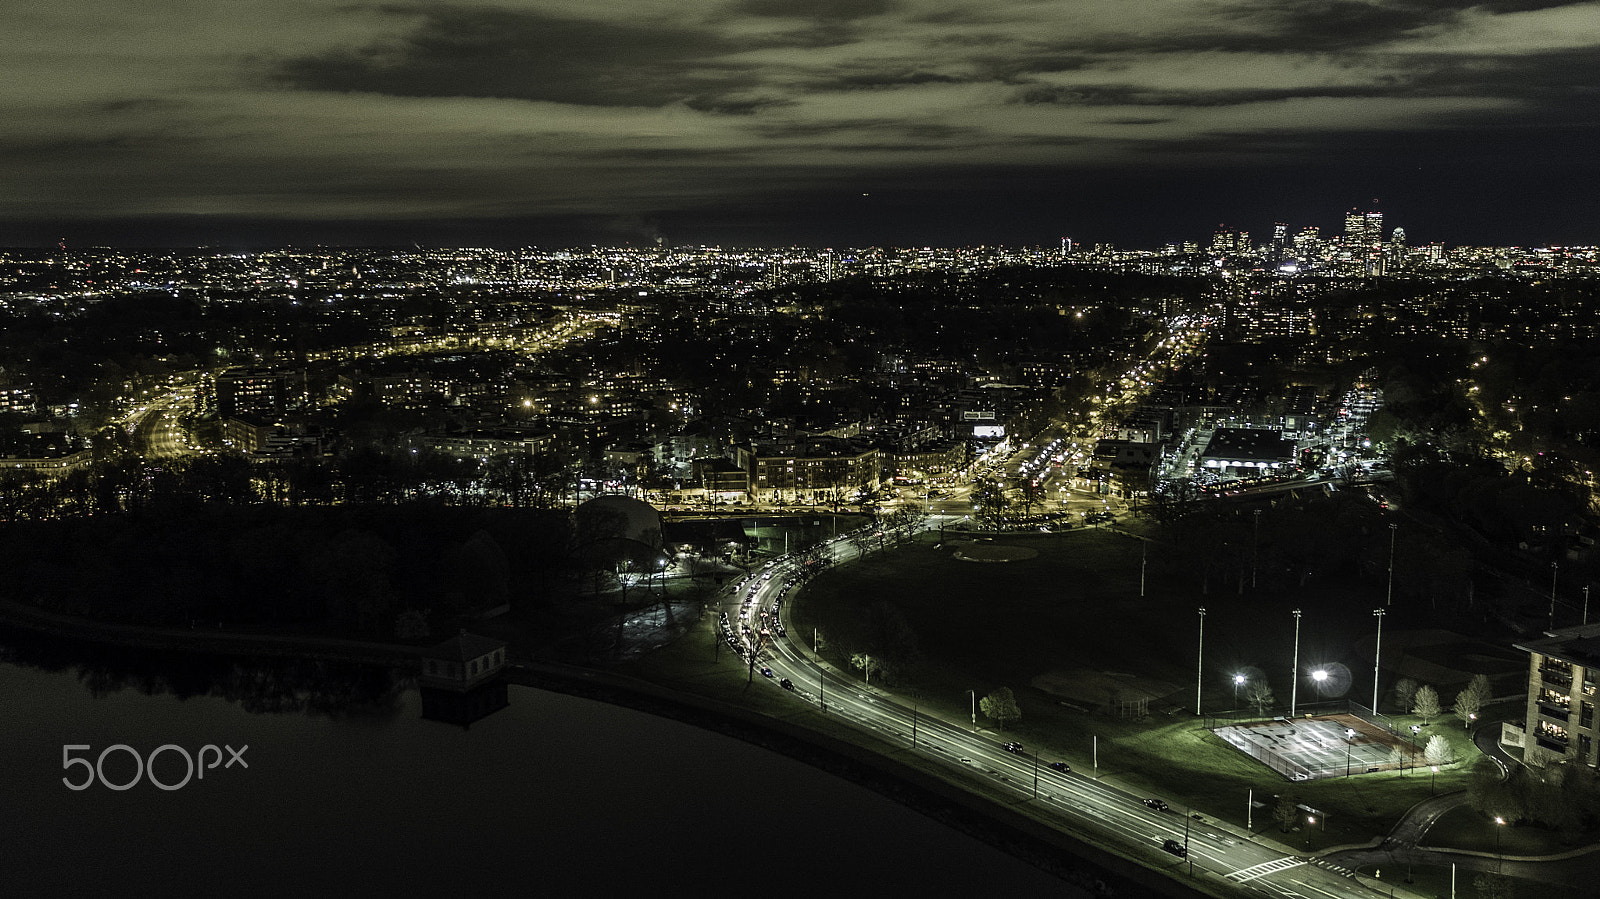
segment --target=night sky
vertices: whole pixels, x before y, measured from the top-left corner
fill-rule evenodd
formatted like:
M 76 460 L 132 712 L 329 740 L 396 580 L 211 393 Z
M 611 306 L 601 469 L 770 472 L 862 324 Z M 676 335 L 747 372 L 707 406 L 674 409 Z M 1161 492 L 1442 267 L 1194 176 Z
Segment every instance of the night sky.
M 1416 244 L 1600 244 L 1600 2 L 1396 0 L 983 0 L 563 0 L 435 3 L 292 0 L 75 0 L 12 5 L 0 44 L 0 245 L 261 245 L 324 243 L 512 246 L 602 243 L 844 246 L 1095 243 L 1141 246 L 1208 238 L 1219 223 L 1266 238 L 1274 220 L 1336 233 L 1348 208 L 1379 209 Z

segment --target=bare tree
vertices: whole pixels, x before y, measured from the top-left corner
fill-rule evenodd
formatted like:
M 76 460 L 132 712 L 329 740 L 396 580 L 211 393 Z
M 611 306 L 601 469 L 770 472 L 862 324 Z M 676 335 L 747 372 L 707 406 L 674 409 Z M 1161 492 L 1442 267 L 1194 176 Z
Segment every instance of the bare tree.
M 1393 690 L 1397 706 L 1402 709 L 1408 709 L 1413 706 L 1416 693 L 1420 685 L 1414 678 L 1403 677 L 1395 683 Z
M 1422 718 L 1425 725 L 1431 724 L 1432 719 L 1437 718 L 1441 712 L 1440 701 L 1437 692 L 1431 685 L 1421 685 L 1415 695 L 1412 713 Z
M 1251 680 L 1246 687 L 1245 699 L 1248 705 L 1255 711 L 1258 716 L 1263 716 L 1276 703 L 1271 686 L 1263 679 L 1258 677 Z
M 1453 706 L 1454 713 L 1462 721 L 1465 728 L 1470 728 L 1472 721 L 1476 720 L 1478 713 L 1481 709 L 1481 699 L 1470 687 L 1458 693 Z
M 1488 676 L 1480 673 L 1473 676 L 1470 680 L 1466 689 L 1477 698 L 1480 708 L 1488 703 L 1493 699 L 1492 692 L 1492 687 Z

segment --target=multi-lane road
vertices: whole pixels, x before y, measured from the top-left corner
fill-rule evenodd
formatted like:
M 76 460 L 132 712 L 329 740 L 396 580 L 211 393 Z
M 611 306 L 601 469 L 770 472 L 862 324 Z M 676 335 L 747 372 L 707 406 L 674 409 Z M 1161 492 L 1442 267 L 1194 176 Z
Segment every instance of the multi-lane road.
M 974 721 L 952 721 L 930 715 L 884 690 L 864 688 L 855 678 L 841 679 L 786 636 L 787 605 L 797 594 L 794 565 L 782 558 L 734 585 L 723 606 L 723 637 L 744 653 L 758 652 L 753 666 L 774 690 L 787 690 L 795 702 L 821 706 L 827 713 L 918 752 L 928 764 L 1015 794 L 1019 800 L 1030 800 L 1065 833 L 1117 848 L 1121 854 L 1182 879 L 1197 878 L 1214 890 L 1244 896 L 1369 899 L 1380 894 L 1345 872 L 1244 832 L 1241 828 L 1211 821 L 1205 810 L 1150 808 L 1144 800 L 1161 798 L 1135 795 L 1096 779 L 1094 771 L 1058 770 L 1028 747 L 1006 750 L 1004 737 L 978 731 Z M 862 551 L 841 536 L 828 545 L 835 559 L 853 558 Z M 1187 848 L 1186 858 L 1162 847 L 1170 841 Z

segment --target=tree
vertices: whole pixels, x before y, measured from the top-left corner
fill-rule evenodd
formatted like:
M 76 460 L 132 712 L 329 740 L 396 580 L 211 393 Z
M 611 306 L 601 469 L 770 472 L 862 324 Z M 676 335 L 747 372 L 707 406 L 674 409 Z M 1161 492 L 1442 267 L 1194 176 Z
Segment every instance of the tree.
M 1273 817 L 1280 827 L 1281 832 L 1289 832 L 1300 816 L 1297 798 L 1292 793 L 1286 792 L 1279 795 L 1278 800 L 1273 809 Z
M 996 721 L 1002 730 L 1009 724 L 1019 721 L 1022 715 L 1011 688 L 1001 687 L 981 699 L 979 706 L 984 715 Z
M 1471 678 L 1466 689 L 1477 698 L 1480 708 L 1493 700 L 1492 689 L 1488 675 L 1484 674 L 1476 674 Z
M 1462 720 L 1465 728 L 1470 728 L 1471 722 L 1475 720 L 1481 708 L 1481 699 L 1470 687 L 1458 693 L 1453 705 L 1453 710 L 1456 716 Z
M 1395 683 L 1393 690 L 1397 706 L 1402 709 L 1409 709 L 1413 707 L 1415 697 L 1420 685 L 1414 678 L 1403 677 Z
M 858 652 L 852 654 L 851 663 L 853 667 L 863 670 L 866 683 L 870 684 L 870 678 L 873 671 L 882 671 L 882 665 L 878 658 L 868 653 Z
M 1448 764 L 1453 758 L 1453 752 L 1448 741 L 1443 735 L 1435 734 L 1429 738 L 1424 751 L 1424 761 L 1430 765 L 1441 765 Z
M 1415 695 L 1412 713 L 1422 718 L 1426 727 L 1432 720 L 1440 715 L 1441 709 L 1439 698 L 1437 692 L 1431 685 L 1421 685 Z
M 1245 695 L 1246 701 L 1258 716 L 1263 716 L 1276 702 L 1270 685 L 1266 683 L 1264 679 L 1258 677 L 1249 681 L 1246 687 Z

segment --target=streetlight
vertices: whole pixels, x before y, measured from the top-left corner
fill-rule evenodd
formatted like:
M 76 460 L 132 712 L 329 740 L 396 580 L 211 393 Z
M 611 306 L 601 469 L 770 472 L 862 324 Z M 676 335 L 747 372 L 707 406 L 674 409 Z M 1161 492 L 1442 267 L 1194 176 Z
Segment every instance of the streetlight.
M 1324 683 L 1328 680 L 1329 674 L 1325 669 L 1317 669 L 1312 672 L 1312 678 L 1316 685 L 1319 700 L 1323 698 Z
M 1430 794 L 1436 797 L 1436 776 L 1439 769 L 1438 765 L 1431 765 L 1430 786 Z
M 1356 733 L 1353 728 L 1346 728 L 1347 748 L 1347 778 L 1351 773 L 1351 750 L 1353 746 L 1354 738 Z
M 968 691 L 971 701 L 971 720 L 974 731 L 976 731 L 976 703 L 975 690 L 969 690 Z
M 1235 708 L 1238 709 L 1239 705 L 1239 695 L 1240 687 L 1245 683 L 1247 679 L 1245 675 L 1241 673 L 1236 673 L 1233 677 L 1234 690 L 1235 694 Z
M 1495 816 L 1495 821 L 1497 868 L 1497 874 L 1503 869 L 1503 856 L 1501 856 L 1500 836 L 1502 828 L 1506 823 L 1505 819 L 1501 816 Z
M 1205 607 L 1200 607 L 1198 611 L 1199 619 L 1199 641 L 1197 655 L 1197 677 L 1195 713 L 1197 717 L 1201 715 L 1201 692 L 1203 664 L 1203 645 L 1204 623 L 1206 612 Z
M 1294 639 L 1294 648 L 1291 675 L 1292 679 L 1291 694 L 1291 704 L 1290 717 L 1292 718 L 1296 715 L 1297 701 L 1298 675 L 1298 648 L 1300 628 L 1300 623 L 1302 612 L 1298 608 L 1291 611 L 1295 620 Z
M 1379 684 L 1381 657 L 1381 630 L 1383 618 L 1385 614 L 1385 609 L 1375 609 L 1373 613 L 1377 620 L 1377 634 L 1375 647 L 1373 699 L 1371 708 L 1374 714 L 1378 712 Z

